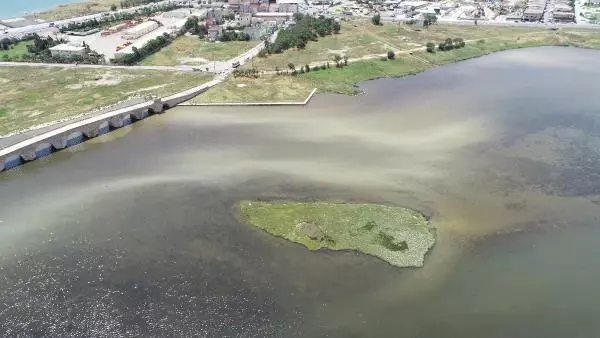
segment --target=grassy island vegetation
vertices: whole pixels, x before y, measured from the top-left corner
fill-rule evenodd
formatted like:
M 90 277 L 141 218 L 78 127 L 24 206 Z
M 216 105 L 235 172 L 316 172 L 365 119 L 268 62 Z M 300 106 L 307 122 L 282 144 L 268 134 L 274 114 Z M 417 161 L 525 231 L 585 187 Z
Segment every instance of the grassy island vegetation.
M 245 221 L 273 235 L 301 244 L 312 250 L 324 248 L 335 250 L 355 250 L 378 257 L 393 265 L 401 267 L 415 266 L 419 267 L 423 265 L 425 255 L 434 244 L 435 239 L 428 227 L 428 222 L 422 214 L 408 209 L 372 204 L 343 204 L 322 202 L 308 203 L 276 203 L 252 201 L 243 201 L 240 205 L 241 214 Z

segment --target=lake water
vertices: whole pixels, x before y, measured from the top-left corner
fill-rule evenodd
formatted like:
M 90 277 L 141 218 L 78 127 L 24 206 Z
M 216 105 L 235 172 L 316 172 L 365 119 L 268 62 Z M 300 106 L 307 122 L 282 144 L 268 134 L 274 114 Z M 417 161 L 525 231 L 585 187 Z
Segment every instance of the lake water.
M 359 97 L 319 95 L 306 107 L 214 108 L 181 107 L 0 175 L 0 335 L 96 336 L 116 335 L 369 337 L 596 337 L 600 335 L 599 245 L 600 187 L 600 51 L 561 48 L 538 48 L 506 52 L 438 68 L 413 77 L 366 82 L 361 86 L 367 94 Z M 439 238 L 422 269 L 399 269 L 377 259 L 352 252 L 312 252 L 238 222 L 235 205 L 238 200 L 259 198 L 377 202 L 414 208 L 430 216 Z
M 0 5 L 0 19 L 12 18 L 22 16 L 26 14 L 30 14 L 54 8 L 58 5 L 70 3 L 83 2 L 85 1 L 81 0 L 26 0 L 14 1 L 4 0 Z

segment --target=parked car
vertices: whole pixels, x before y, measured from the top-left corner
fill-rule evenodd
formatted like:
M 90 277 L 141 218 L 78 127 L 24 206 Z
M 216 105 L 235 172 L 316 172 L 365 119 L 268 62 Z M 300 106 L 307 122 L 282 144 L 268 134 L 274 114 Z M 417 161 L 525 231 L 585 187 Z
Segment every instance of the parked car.
M 238 61 L 236 61 L 232 63 L 232 67 L 235 68 L 239 67 L 240 66 L 240 62 Z

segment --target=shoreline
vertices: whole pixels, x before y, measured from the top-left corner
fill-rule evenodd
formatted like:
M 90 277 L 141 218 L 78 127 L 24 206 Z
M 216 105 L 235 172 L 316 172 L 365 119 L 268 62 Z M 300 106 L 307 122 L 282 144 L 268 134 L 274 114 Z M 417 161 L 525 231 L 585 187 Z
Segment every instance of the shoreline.
M 519 49 L 545 47 L 571 47 L 582 48 L 577 46 L 567 45 L 541 45 L 537 46 L 516 46 L 498 50 L 486 51 L 480 54 L 474 54 L 467 57 L 459 58 L 445 62 L 441 64 L 433 64 L 427 67 L 402 73 L 394 74 L 389 73 L 384 76 L 376 76 L 360 79 L 356 82 L 352 84 L 353 92 L 346 92 L 333 90 L 326 88 L 320 89 L 316 86 L 304 102 L 269 102 L 239 103 L 217 103 L 195 104 L 181 104 L 196 98 L 200 98 L 204 95 L 204 91 L 191 96 L 189 94 L 195 87 L 171 96 L 177 96 L 186 95 L 187 98 L 174 105 L 191 106 L 249 106 L 302 105 L 307 104 L 318 90 L 322 93 L 333 93 L 347 95 L 361 95 L 365 93 L 356 90 L 362 82 L 388 78 L 401 78 L 410 75 L 415 75 L 444 65 L 456 63 L 488 55 L 499 52 L 504 52 L 515 49 Z M 69 119 L 65 119 L 62 123 L 66 123 L 65 127 L 88 120 L 96 118 L 93 114 L 90 118 L 82 121 L 76 121 L 76 117 Z M 34 135 L 26 139 L 3 148 L 4 150 L 22 143 L 26 143 L 40 136 L 41 135 Z M 21 159 L 18 166 L 31 160 L 31 156 L 35 159 L 35 154 L 26 156 L 20 155 Z M 347 68 L 339 69 L 333 69 L 332 72 L 342 72 L 347 71 L 352 64 Z M 211 85 L 207 91 L 214 90 L 218 90 L 218 86 L 215 86 L 216 83 Z M 11 169 L 5 167 L 3 162 L 0 171 Z M 397 62 L 397 60 L 390 60 L 388 61 L 379 61 L 389 63 Z M 373 63 L 378 61 L 360 61 L 364 63 Z M 593 49 L 598 50 L 598 48 L 583 48 L 584 49 Z M 208 82 L 210 83 L 215 82 L 215 80 Z M 324 73 L 329 71 L 321 71 Z M 55 150 L 60 150 L 60 147 Z M 167 109 L 173 107 L 169 106 Z M 360 62 L 356 62 L 355 65 Z

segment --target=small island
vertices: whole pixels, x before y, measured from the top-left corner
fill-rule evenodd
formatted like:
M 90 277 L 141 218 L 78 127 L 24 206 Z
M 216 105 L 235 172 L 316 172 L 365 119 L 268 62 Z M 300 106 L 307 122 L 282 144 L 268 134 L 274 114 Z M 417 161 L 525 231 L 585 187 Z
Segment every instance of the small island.
M 244 221 L 273 235 L 301 244 L 313 251 L 324 248 L 334 250 L 354 250 L 378 257 L 395 266 L 402 267 L 422 267 L 425 255 L 435 242 L 435 238 L 428 225 L 428 220 L 421 214 L 410 209 L 373 204 L 362 204 L 315 202 L 307 203 L 283 202 L 242 201 L 239 206 Z

